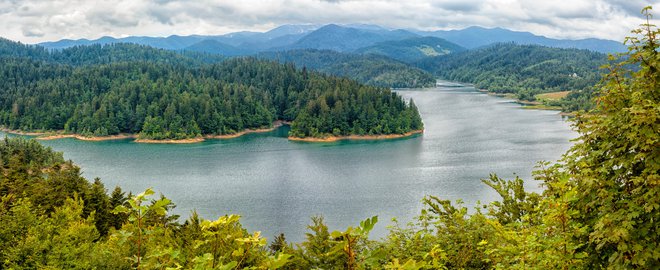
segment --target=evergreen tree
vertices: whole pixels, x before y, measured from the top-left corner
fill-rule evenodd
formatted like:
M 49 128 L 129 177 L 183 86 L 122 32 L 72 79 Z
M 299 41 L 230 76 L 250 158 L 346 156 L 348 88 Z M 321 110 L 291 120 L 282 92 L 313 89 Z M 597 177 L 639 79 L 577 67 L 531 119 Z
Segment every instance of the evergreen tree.
M 121 205 L 126 205 L 127 198 L 122 190 L 119 186 L 116 186 L 110 196 L 109 201 L 109 209 L 114 209 Z M 127 221 L 128 216 L 123 213 L 109 213 L 108 225 L 116 229 L 121 229 L 122 225 Z
M 276 253 L 284 251 L 285 249 L 288 245 L 286 241 L 285 237 L 283 233 L 281 233 L 274 238 L 272 242 L 268 247 L 272 253 L 276 254 Z
M 94 217 L 95 225 L 97 230 L 102 236 L 106 235 L 109 229 L 110 224 L 111 220 L 109 218 L 109 211 L 111 208 L 111 203 L 107 195 L 107 191 L 102 183 L 99 178 L 95 178 L 93 183 L 86 196 L 85 197 L 85 214 L 88 215 L 94 212 Z

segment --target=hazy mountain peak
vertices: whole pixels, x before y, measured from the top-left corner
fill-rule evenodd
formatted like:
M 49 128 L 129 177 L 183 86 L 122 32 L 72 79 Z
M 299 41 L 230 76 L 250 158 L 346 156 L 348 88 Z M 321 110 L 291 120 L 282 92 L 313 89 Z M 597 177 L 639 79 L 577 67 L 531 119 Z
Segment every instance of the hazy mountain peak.
M 322 25 L 314 24 L 287 24 L 272 29 L 264 33 L 273 36 L 281 36 L 295 34 L 301 34 L 309 32 L 318 29 Z
M 304 49 L 308 48 L 315 49 L 328 49 L 342 52 L 349 51 L 353 51 L 363 47 L 369 46 L 379 42 L 391 40 L 399 40 L 418 36 L 417 34 L 404 30 L 398 30 L 394 31 L 386 30 L 371 30 L 359 29 L 333 24 L 328 24 L 308 34 L 286 49 Z
M 344 24 L 343 26 L 345 27 L 359 29 L 363 30 L 380 31 L 386 31 L 390 30 L 390 29 L 377 25 L 367 24 L 363 24 L 357 23 L 355 24 Z

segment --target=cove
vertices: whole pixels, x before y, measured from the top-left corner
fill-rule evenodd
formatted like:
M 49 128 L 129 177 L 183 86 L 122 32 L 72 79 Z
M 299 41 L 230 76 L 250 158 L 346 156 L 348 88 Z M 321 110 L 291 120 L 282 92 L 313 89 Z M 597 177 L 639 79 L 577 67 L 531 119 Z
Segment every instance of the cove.
M 380 222 L 371 234 L 376 238 L 384 236 L 391 217 L 396 217 L 403 223 L 410 221 L 422 208 L 421 199 L 425 194 L 452 200 L 463 199 L 469 207 L 479 201 L 487 203 L 498 198 L 496 193 L 479 181 L 493 173 L 509 179 L 517 175 L 525 179 L 529 190 L 540 190 L 537 182 L 531 180 L 531 172 L 537 161 L 558 159 L 571 145 L 570 139 L 578 136 L 556 111 L 525 110 L 511 100 L 487 95 L 465 86 L 398 90 L 406 99 L 413 98 L 421 113 L 425 126 L 424 134 L 407 138 L 378 141 L 342 141 L 327 143 L 290 142 L 287 138 L 288 127 L 283 127 L 269 133 L 251 134 L 228 140 L 210 140 L 195 144 L 141 144 L 128 140 L 92 142 L 79 141 L 72 138 L 40 142 L 64 153 L 65 159 L 71 159 L 82 168 L 84 176 L 89 180 L 100 177 L 110 191 L 117 184 L 127 191 L 138 193 L 149 187 L 165 195 L 177 204 L 174 214 L 182 215 L 182 222 L 194 208 L 204 218 L 214 219 L 221 215 L 232 213 L 242 215 L 242 222 L 250 231 L 259 230 L 269 239 L 282 231 L 290 241 L 302 241 L 312 215 L 323 215 L 331 230 L 357 225 L 361 220 L 378 214 Z

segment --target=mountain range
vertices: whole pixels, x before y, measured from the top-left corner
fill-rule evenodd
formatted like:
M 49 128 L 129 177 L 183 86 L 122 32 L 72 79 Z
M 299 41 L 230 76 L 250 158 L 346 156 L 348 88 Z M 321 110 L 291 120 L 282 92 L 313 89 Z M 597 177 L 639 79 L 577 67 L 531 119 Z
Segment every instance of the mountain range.
M 81 45 L 121 43 L 132 43 L 170 50 L 186 50 L 213 53 L 229 56 L 255 54 L 261 52 L 300 49 L 334 50 L 340 52 L 363 52 L 389 55 L 382 52 L 384 47 L 390 52 L 397 51 L 390 46 L 410 45 L 421 48 L 421 53 L 441 54 L 444 49 L 457 50 L 461 47 L 471 49 L 485 46 L 496 43 L 512 43 L 563 48 L 585 49 L 598 52 L 609 53 L 625 51 L 625 46 L 620 42 L 594 38 L 577 40 L 548 38 L 527 32 L 521 32 L 500 28 L 469 27 L 461 30 L 420 31 L 416 30 L 390 29 L 374 25 L 339 25 L 335 24 L 311 25 L 284 25 L 265 32 L 251 32 L 247 31 L 231 33 L 223 35 L 206 36 L 202 35 L 156 37 L 134 36 L 122 38 L 104 37 L 93 40 L 83 39 L 73 40 L 67 39 L 51 42 L 45 42 L 38 44 L 49 49 L 61 49 Z M 428 50 L 429 44 L 419 45 L 412 41 L 403 41 L 413 39 L 419 40 L 424 37 L 433 37 L 445 40 L 447 48 Z
M 424 36 L 432 36 L 441 38 L 457 44 L 466 48 L 471 49 L 480 47 L 496 43 L 514 43 L 524 45 L 538 45 L 550 47 L 584 49 L 605 53 L 622 52 L 627 49 L 621 42 L 610 40 L 592 38 L 575 40 L 565 39 L 554 39 L 525 32 L 514 31 L 502 28 L 493 28 L 469 27 L 461 30 L 437 31 L 423 32 L 425 31 L 415 31 L 415 33 Z

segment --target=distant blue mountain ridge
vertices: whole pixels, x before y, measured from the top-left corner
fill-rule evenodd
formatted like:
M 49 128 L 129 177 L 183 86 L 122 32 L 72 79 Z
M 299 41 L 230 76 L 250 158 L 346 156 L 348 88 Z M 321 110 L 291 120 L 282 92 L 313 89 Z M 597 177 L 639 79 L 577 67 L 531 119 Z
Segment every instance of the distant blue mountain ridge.
M 436 31 L 413 31 L 421 36 L 431 36 L 444 39 L 459 45 L 468 49 L 478 48 L 496 43 L 509 43 L 511 42 L 524 45 L 538 45 L 550 47 L 584 49 L 604 53 L 624 52 L 626 48 L 621 42 L 610 40 L 592 38 L 575 40 L 567 39 L 554 39 L 541 36 L 526 32 L 514 31 L 502 28 L 486 28 L 474 26 L 460 30 Z
M 61 49 L 81 45 L 123 43 L 132 43 L 170 50 L 184 50 L 213 53 L 230 56 L 243 55 L 252 55 L 260 52 L 302 49 L 332 50 L 340 52 L 367 52 L 372 53 L 406 51 L 412 54 L 409 50 L 416 48 L 421 50 L 429 46 L 419 42 L 432 42 L 421 37 L 433 37 L 445 40 L 446 42 L 434 40 L 432 44 L 446 44 L 447 48 L 443 47 L 435 51 L 444 50 L 448 52 L 461 50 L 457 48 L 472 49 L 498 43 L 510 43 L 538 45 L 551 47 L 584 49 L 605 53 L 623 52 L 627 48 L 620 42 L 594 38 L 574 40 L 566 39 L 553 39 L 526 32 L 514 31 L 502 28 L 469 27 L 461 30 L 422 31 L 418 30 L 389 29 L 382 26 L 362 24 L 342 25 L 332 24 L 324 25 L 304 24 L 302 25 L 283 25 L 266 32 L 238 32 L 221 35 L 201 35 L 157 37 L 133 36 L 122 38 L 104 37 L 93 40 L 83 39 L 73 40 L 67 39 L 51 42 L 45 42 L 38 44 L 49 49 Z

